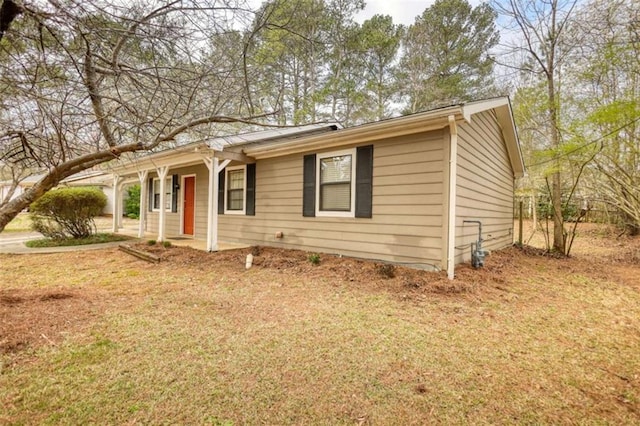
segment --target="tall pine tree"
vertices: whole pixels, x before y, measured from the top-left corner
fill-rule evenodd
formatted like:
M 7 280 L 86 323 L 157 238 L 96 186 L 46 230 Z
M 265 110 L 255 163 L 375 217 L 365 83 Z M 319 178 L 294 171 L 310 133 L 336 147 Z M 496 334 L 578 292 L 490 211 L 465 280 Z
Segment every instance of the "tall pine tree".
M 404 42 L 404 53 L 401 59 L 399 79 L 408 105 L 405 112 L 409 113 L 433 108 L 438 106 L 475 99 L 487 95 L 492 85 L 493 63 L 489 55 L 489 50 L 496 45 L 499 39 L 499 34 L 495 26 L 496 14 L 488 4 L 482 4 L 474 8 L 465 0 L 437 0 L 433 5 L 425 10 L 408 29 Z

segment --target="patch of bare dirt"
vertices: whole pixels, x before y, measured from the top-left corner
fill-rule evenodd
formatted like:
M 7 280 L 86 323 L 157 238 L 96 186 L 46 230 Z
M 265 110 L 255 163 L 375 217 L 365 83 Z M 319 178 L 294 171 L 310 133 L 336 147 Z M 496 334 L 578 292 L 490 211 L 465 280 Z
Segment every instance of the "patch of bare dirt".
M 96 294 L 86 293 L 81 293 L 75 290 L 61 290 L 42 289 L 28 290 L 9 289 L 0 291 L 0 354 L 11 354 L 44 345 L 55 345 L 62 341 L 68 333 L 85 329 L 97 315 L 100 310 L 100 301 Z

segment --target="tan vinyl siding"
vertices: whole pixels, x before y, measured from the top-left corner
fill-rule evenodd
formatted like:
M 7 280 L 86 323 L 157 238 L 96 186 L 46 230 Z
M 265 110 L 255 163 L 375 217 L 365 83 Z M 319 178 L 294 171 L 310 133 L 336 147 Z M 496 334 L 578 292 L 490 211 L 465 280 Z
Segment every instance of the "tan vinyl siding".
M 470 260 L 470 242 L 477 240 L 477 225 L 463 224 L 463 220 L 481 220 L 484 241 L 483 248 L 490 250 L 500 249 L 513 243 L 513 203 L 514 179 L 507 152 L 497 120 L 492 112 L 487 111 L 473 116 L 472 121 L 459 126 L 456 210 L 457 217 L 456 240 L 456 263 Z
M 442 145 L 443 133 L 439 131 L 382 141 L 374 142 L 373 215 L 371 219 L 356 218 L 302 217 L 303 154 L 262 160 L 256 164 L 256 216 L 219 215 L 219 240 L 295 248 L 318 252 L 339 253 L 350 256 L 416 264 L 429 268 L 441 268 L 442 231 L 443 155 Z M 280 241 L 274 237 L 279 230 L 285 236 Z

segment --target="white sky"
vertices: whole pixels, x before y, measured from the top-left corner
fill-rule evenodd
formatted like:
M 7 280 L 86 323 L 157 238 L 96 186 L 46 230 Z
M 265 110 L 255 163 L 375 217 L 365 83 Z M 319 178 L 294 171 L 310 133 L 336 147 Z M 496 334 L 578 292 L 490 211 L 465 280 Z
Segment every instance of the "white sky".
M 424 10 L 433 4 L 436 0 L 365 0 L 366 5 L 363 11 L 356 15 L 355 19 L 359 24 L 377 14 L 392 16 L 394 24 L 399 24 L 410 25 L 414 23 L 416 17 L 424 12 Z M 259 7 L 263 0 L 246 0 L 250 6 L 255 8 Z M 470 4 L 475 7 L 484 0 L 468 0 Z
M 399 24 L 410 25 L 414 23 L 416 17 L 424 12 L 424 10 L 433 4 L 435 0 L 366 0 L 366 7 L 362 12 L 356 15 L 356 20 L 359 24 L 377 14 L 387 15 L 391 15 L 395 24 Z M 469 3 L 474 7 L 482 2 L 479 0 L 470 0 Z
M 361 23 L 365 20 L 377 14 L 386 15 L 391 15 L 395 24 L 400 24 L 409 25 L 414 23 L 416 16 L 420 15 L 428 7 L 435 2 L 432 0 L 366 0 L 366 6 L 364 10 L 356 16 L 356 21 Z

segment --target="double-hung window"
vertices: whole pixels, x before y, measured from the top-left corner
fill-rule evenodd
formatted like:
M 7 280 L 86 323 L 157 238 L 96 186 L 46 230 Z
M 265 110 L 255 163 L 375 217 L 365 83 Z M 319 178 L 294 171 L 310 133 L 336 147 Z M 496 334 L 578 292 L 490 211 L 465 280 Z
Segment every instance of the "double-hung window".
M 231 214 L 255 216 L 256 176 L 256 163 L 236 166 L 229 166 L 222 170 L 219 175 L 218 198 L 218 214 Z
M 317 155 L 317 187 L 318 187 L 316 204 L 317 208 L 316 216 L 339 216 L 354 217 L 355 175 L 355 149 L 351 150 L 326 153 Z
M 373 213 L 372 207 L 373 195 L 373 144 L 345 150 L 314 154 L 303 155 L 303 183 L 302 216 L 307 217 L 323 216 L 328 217 L 371 218 Z
M 171 211 L 172 207 L 173 190 L 172 179 L 171 177 L 167 177 L 165 183 L 165 211 Z M 152 187 L 153 185 L 153 196 L 152 200 L 153 204 L 152 207 L 153 211 L 160 211 L 160 179 L 154 177 Z
M 226 197 L 224 214 L 245 214 L 246 186 L 246 166 L 238 166 L 236 167 L 226 167 L 225 189 Z

